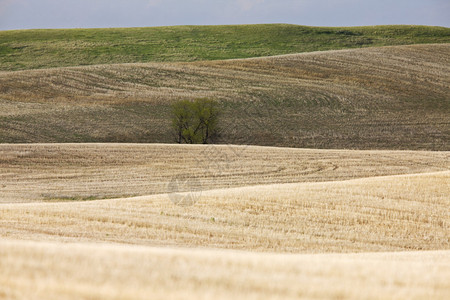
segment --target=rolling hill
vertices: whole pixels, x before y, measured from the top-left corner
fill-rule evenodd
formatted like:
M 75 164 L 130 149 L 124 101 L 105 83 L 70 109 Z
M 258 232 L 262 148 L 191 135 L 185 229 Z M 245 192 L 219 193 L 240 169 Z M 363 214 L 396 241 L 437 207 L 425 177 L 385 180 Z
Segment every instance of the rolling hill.
M 235 249 L 257 251 L 306 253 L 426 250 L 448 250 L 449 214 L 449 152 L 316 150 L 231 146 L 147 145 L 48 144 L 44 145 L 1 145 L 1 156 L 0 207 L 0 237 L 14 239 L 142 244 L 156 246 L 167 246 Z M 189 199 L 189 195 L 197 200 L 194 206 L 173 205 Z M 204 151 L 214 151 L 219 156 L 206 156 L 204 161 L 197 160 Z M 174 186 L 174 179 L 181 183 Z
M 197 162 L 196 157 L 211 146 L 165 145 L 113 145 L 53 144 L 49 145 L 2 145 L 1 190 L 0 198 L 10 203 L 0 203 L 0 297 L 7 299 L 43 298 L 50 299 L 146 299 L 150 296 L 154 299 L 206 299 L 213 295 L 224 298 L 251 299 L 343 298 L 350 299 L 392 298 L 399 299 L 422 298 L 447 299 L 449 294 L 449 177 L 448 152 L 316 150 L 233 146 L 214 146 L 221 153 L 241 153 L 240 158 L 211 161 L 210 168 Z M 99 200 L 58 198 L 57 193 L 96 191 L 108 196 L 112 186 L 124 192 L 129 185 L 143 196 Z M 167 187 L 179 173 L 206 183 L 200 190 L 168 191 L 152 195 L 145 194 L 159 189 L 151 183 L 162 183 Z M 173 194 L 183 197 L 197 193 L 197 202 L 191 206 L 173 205 Z M 52 192 L 54 199 L 36 199 L 31 196 Z M 271 160 L 283 168 L 274 172 L 269 169 Z M 5 198 L 9 189 L 17 192 L 17 199 Z M 227 169 L 224 164 L 228 161 L 232 165 Z M 410 172 L 429 172 L 416 175 Z
M 209 145 L 119 144 L 0 144 L 0 203 L 43 202 L 63 202 L 92 200 L 169 193 L 168 185 L 175 179 L 192 179 L 193 186 L 206 190 L 270 184 L 341 181 L 379 176 L 424 173 L 447 171 L 450 167 L 450 152 L 410 151 L 379 151 L 297 149 L 251 146 Z M 190 187 L 182 185 L 173 190 L 180 192 L 190 191 Z
M 450 29 L 443 27 L 415 26 L 381 26 L 359 27 L 313 27 L 283 24 L 263 24 L 258 25 L 212 26 L 185 26 L 142 28 L 81 29 L 59 30 L 26 30 L 0 31 L 0 71 L 7 71 L 42 68 L 102 64 L 130 63 L 164 61 L 191 61 L 244 58 L 326 50 L 380 46 L 428 43 L 450 43 Z
M 8 72 L 0 72 L 0 141 L 13 143 L 36 142 L 108 142 L 171 143 L 175 140 L 170 129 L 170 105 L 174 100 L 207 97 L 217 99 L 222 107 L 221 132 L 215 143 L 320 148 L 449 150 L 450 98 L 450 44 L 431 44 L 330 51 L 247 59 L 192 62 L 100 65 L 92 66 Z
M 390 298 L 401 299 L 420 298 L 447 299 L 449 294 L 449 234 L 450 152 L 438 151 L 326 150 L 220 145 L 109 144 L 1 144 L 0 152 L 0 299 L 44 298 L 49 299 L 148 299 L 208 299 L 212 295 L 217 298 L 257 299 L 340 298 L 353 299 Z
M 319 183 L 299 183 L 268 185 L 201 191 L 195 205 L 186 207 L 174 205 L 167 193 L 155 195 L 92 201 L 66 201 L 51 203 L 17 203 L 0 205 L 0 237 L 21 240 L 72 242 L 100 242 L 145 245 L 163 247 L 167 246 L 205 248 L 217 248 L 271 252 L 312 253 L 337 252 L 341 253 L 356 252 L 429 250 L 449 250 L 449 189 L 450 171 L 446 172 L 358 179 L 346 181 Z
M 450 239 L 450 28 L 417 26 L 387 26 L 332 28 L 276 24 L 235 26 L 187 26 L 148 28 L 0 31 L 0 299 L 284 299 L 373 299 L 450 298 Z M 204 97 L 216 99 L 220 107 L 219 134 L 212 145 L 175 145 L 170 126 L 170 109 L 174 101 Z

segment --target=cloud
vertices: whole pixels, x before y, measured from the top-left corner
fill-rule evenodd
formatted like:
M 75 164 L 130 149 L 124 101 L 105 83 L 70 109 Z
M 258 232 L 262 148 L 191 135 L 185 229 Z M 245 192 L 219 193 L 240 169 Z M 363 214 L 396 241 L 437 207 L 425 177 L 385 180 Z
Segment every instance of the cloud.
M 264 3 L 264 0 L 237 0 L 237 3 L 241 10 L 245 11 L 249 11 L 254 7 L 260 4 Z

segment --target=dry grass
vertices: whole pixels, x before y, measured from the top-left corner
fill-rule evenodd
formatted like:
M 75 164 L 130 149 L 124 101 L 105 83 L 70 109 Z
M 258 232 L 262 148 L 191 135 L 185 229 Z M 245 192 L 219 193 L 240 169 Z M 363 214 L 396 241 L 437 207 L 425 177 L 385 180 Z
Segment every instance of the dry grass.
M 293 252 L 347 252 L 450 249 L 450 216 L 449 211 L 450 171 L 437 173 L 381 177 L 338 182 L 282 184 L 204 191 L 195 206 L 183 207 L 174 205 L 167 194 L 110 200 L 61 203 L 0 204 L 0 236 L 4 238 L 82 242 L 107 242 L 161 246 L 173 245 L 187 247 L 227 248 L 258 251 Z
M 260 254 L 241 252 L 213 250 L 194 250 L 94 244 L 67 244 L 3 240 L 0 249 L 0 298 L 5 299 L 176 299 L 328 299 L 448 299 L 450 288 L 448 280 L 450 276 L 450 251 L 393 253 L 337 254 L 302 255 Z
M 1 144 L 0 149 L 0 202 L 29 202 L 82 200 L 112 198 L 163 193 L 168 192 L 168 184 L 179 175 L 194 179 L 205 190 L 219 188 L 279 183 L 336 181 L 376 176 L 432 172 L 449 170 L 450 152 L 404 151 L 372 151 L 324 150 L 217 145 L 211 146 L 123 144 L 43 144 L 13 145 Z
M 449 44 L 434 44 L 320 52 L 252 59 L 185 63 L 159 63 L 107 65 L 0 73 L 0 142 L 174 142 L 170 130 L 170 102 L 182 98 L 210 97 L 219 99 L 223 107 L 221 136 L 218 141 L 222 143 L 322 148 L 449 150 L 448 140 L 450 79 Z
M 299 298 L 394 299 L 426 298 L 445 299 L 449 297 L 450 243 L 450 177 L 449 152 L 404 151 L 364 151 L 289 149 L 245 146 L 213 146 L 106 144 L 37 144 L 33 145 L 0 145 L 0 197 L 4 203 L 0 203 L 0 299 L 187 299 L 295 299 Z M 166 193 L 170 180 L 180 174 L 192 179 L 179 190 L 191 190 L 190 183 L 201 183 L 202 191 Z M 193 206 L 177 206 L 173 199 L 197 199 Z M 135 194 L 143 196 L 89 201 L 75 201 Z M 205 154 L 209 159 L 196 160 Z
M 399 96 L 431 96 L 448 98 L 449 70 L 449 52 L 450 44 L 433 44 L 330 51 L 296 54 L 262 58 L 196 62 L 192 63 L 160 63 L 104 65 L 9 72 L 0 72 L 1 98 L 23 102 L 74 102 L 95 103 L 128 102 L 132 100 L 157 102 L 180 98 L 211 97 L 237 101 L 252 100 L 252 95 L 270 93 L 279 101 L 288 94 L 301 90 L 307 95 L 302 100 L 321 101 L 313 98 L 319 90 L 322 96 L 336 101 L 341 105 L 347 104 L 356 105 L 356 95 L 360 106 L 379 98 L 374 105 L 380 105 Z

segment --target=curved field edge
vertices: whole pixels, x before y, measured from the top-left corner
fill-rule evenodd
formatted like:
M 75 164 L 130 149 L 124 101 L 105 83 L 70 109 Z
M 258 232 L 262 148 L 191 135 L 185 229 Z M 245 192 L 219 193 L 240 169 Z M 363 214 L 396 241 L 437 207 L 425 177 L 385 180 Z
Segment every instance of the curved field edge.
M 177 100 L 204 97 L 218 99 L 222 108 L 221 131 L 215 142 L 226 144 L 247 144 L 315 148 L 449 150 L 450 81 L 449 44 L 434 44 L 346 50 L 310 53 L 255 59 L 183 63 L 161 63 L 110 65 L 0 73 L 0 142 L 157 142 L 170 143 L 175 140 L 170 128 L 170 104 Z
M 239 249 L 252 251 L 308 253 L 425 250 L 448 250 L 450 246 L 450 204 L 448 196 L 450 192 L 450 171 L 413 175 L 403 175 L 367 178 L 336 182 L 299 183 L 268 185 L 185 193 L 167 194 L 110 200 L 61 203 L 0 204 L 0 237 L 10 239 L 74 242 L 106 242 L 160 246 Z M 181 204 L 195 204 L 182 206 L 173 204 L 174 199 Z M 195 199 L 196 203 L 185 203 L 191 199 Z
M 301 298 L 390 299 L 430 298 L 445 299 L 449 297 L 450 251 L 431 251 L 388 253 L 296 255 L 267 254 L 231 251 L 161 248 L 104 244 L 86 244 L 35 242 L 3 240 L 0 249 L 0 295 L 3 299 L 43 298 L 50 299 L 149 299 L 209 299 L 213 294 L 215 299 L 297 299 Z
M 0 144 L 0 202 L 38 202 L 61 201 L 80 201 L 188 191 L 193 187 L 204 190 L 266 184 L 337 181 L 377 176 L 434 172 L 450 170 L 450 152 L 412 151 L 391 151 L 327 150 L 225 145 L 110 144 Z M 175 184 L 188 180 L 187 184 Z
M 191 61 L 244 58 L 326 50 L 380 46 L 431 43 L 450 43 L 450 29 L 443 27 L 417 26 L 379 26 L 357 27 L 313 27 L 284 24 L 261 24 L 255 25 L 208 26 L 184 26 L 141 28 L 79 29 L 27 30 L 0 31 L 0 71 L 101 64 L 167 61 Z

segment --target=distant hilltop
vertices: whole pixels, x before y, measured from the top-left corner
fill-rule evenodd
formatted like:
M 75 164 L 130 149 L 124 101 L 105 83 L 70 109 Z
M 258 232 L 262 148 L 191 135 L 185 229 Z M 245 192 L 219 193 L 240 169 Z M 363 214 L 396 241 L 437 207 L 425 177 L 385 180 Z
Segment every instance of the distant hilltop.
M 450 43 L 450 29 L 442 27 L 397 25 L 392 26 L 342 27 L 314 27 L 284 24 L 263 24 L 259 25 L 192 26 L 153 27 L 145 28 L 79 29 L 52 29 L 0 31 L 0 71 L 9 71 L 86 65 L 151 62 L 180 62 L 258 57 L 318 51 L 380 46 L 434 43 Z

